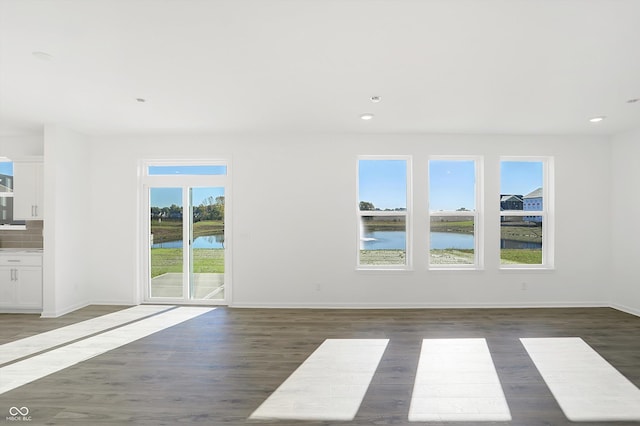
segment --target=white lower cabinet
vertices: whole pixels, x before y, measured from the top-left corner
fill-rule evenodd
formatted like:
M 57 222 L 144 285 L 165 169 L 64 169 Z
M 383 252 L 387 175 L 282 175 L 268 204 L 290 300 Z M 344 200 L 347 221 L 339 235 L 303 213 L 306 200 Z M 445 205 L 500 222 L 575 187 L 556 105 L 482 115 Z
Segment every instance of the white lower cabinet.
M 42 307 L 42 255 L 18 255 L 0 254 L 0 312 L 28 312 L 41 311 Z

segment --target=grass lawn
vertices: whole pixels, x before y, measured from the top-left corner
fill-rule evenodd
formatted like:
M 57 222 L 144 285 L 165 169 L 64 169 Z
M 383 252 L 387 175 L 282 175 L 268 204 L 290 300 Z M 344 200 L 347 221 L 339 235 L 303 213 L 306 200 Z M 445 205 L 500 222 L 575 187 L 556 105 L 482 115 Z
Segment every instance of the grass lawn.
M 432 249 L 430 252 L 430 264 L 435 265 L 448 265 L 473 264 L 475 260 L 474 257 L 474 249 Z
M 360 265 L 401 265 L 405 264 L 406 254 L 404 250 L 386 250 L 360 250 Z M 473 264 L 474 260 L 474 250 L 468 249 L 449 249 L 439 250 L 435 249 L 430 251 L 430 263 L 443 265 L 468 264 Z M 501 249 L 501 264 L 521 264 L 538 265 L 542 264 L 542 250 L 538 249 Z
M 183 272 L 182 263 L 183 250 L 179 248 L 156 248 L 151 250 L 151 272 L 152 278 L 163 274 L 172 272 L 179 273 Z M 193 270 L 194 273 L 224 273 L 224 249 L 194 249 Z
M 383 250 L 360 250 L 360 265 L 404 265 L 406 262 L 406 254 L 404 250 L 385 249 Z
M 542 243 L 542 228 L 539 226 L 515 226 L 501 225 L 501 239 L 516 241 L 527 242 L 531 242 Z
M 434 219 L 433 217 L 430 223 L 430 230 L 434 232 L 448 232 L 466 234 L 472 234 L 474 231 L 474 224 L 473 220 L 458 221 L 454 222 L 432 220 Z
M 154 243 L 159 243 L 171 241 L 181 240 L 183 229 L 181 220 L 171 220 L 165 219 L 160 222 L 154 219 L 151 223 L 151 232 L 154 238 Z M 222 233 L 224 232 L 224 225 L 223 221 L 201 221 L 195 223 L 193 226 L 194 239 L 200 236 L 204 236 Z
M 501 249 L 501 253 L 500 257 L 501 261 L 501 264 L 542 264 L 542 249 Z

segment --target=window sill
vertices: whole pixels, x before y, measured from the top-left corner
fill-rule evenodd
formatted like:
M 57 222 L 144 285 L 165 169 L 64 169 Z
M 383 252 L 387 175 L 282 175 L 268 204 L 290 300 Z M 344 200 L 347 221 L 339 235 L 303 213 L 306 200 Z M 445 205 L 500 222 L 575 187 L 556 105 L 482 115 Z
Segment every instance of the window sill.
M 528 272 L 527 273 L 533 272 L 546 273 L 555 272 L 555 267 L 530 267 L 526 266 L 524 267 L 500 267 L 499 270 L 508 273 Z
M 483 272 L 485 268 L 471 267 L 430 267 L 426 269 L 430 272 L 437 272 L 441 271 L 445 272 L 449 272 L 453 271 L 458 272 Z
M 373 268 L 357 267 L 355 272 L 374 273 L 399 273 L 412 272 L 415 270 L 412 268 L 395 268 L 387 267 Z

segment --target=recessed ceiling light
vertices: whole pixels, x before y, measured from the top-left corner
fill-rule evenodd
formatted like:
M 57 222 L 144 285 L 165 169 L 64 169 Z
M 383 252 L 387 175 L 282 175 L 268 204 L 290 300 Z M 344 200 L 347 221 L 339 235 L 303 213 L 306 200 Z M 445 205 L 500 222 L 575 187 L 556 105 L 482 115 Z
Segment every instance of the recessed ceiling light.
M 629 103 L 635 103 L 640 101 L 640 98 L 632 98 L 634 99 L 630 99 L 625 102 Z
M 371 102 L 375 103 L 379 103 L 381 101 L 381 97 L 379 96 L 373 96 L 370 98 Z
M 607 117 L 603 116 L 596 116 L 598 117 L 594 117 L 590 119 L 588 120 L 593 123 L 597 123 L 602 121 Z
M 32 52 L 32 54 L 35 58 L 44 61 L 51 61 L 53 58 L 53 56 L 45 52 L 39 51 L 36 51 Z
M 360 116 L 360 118 L 363 120 L 371 120 L 374 116 L 374 114 L 370 113 L 365 113 Z

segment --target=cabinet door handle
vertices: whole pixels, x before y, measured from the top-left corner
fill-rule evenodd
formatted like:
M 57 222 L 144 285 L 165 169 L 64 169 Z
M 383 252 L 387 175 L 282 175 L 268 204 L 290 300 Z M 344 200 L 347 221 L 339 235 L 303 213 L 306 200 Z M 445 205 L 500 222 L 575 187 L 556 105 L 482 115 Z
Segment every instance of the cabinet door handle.
M 15 280 L 16 281 L 18 281 L 18 269 L 14 269 L 15 273 L 14 272 Z
M 10 271 L 11 271 L 11 281 L 15 281 L 15 272 L 16 270 L 12 268 Z
M 33 206 L 35 207 L 35 215 L 33 216 L 38 217 L 38 207 L 37 205 Z

